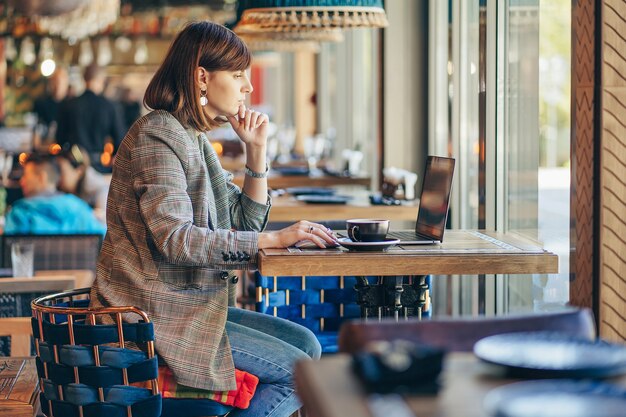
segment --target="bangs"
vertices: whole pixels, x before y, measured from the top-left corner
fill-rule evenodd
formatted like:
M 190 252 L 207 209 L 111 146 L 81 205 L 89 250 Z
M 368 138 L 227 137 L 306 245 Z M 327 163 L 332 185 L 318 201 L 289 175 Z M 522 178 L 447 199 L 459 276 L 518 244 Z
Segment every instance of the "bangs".
M 247 45 L 232 31 L 222 26 L 215 25 L 212 29 L 220 33 L 205 33 L 200 46 L 201 50 L 198 65 L 205 68 L 209 71 L 242 71 L 247 69 L 251 66 L 252 57 Z M 220 39 L 219 44 L 216 44 L 215 39 Z
M 242 71 L 248 69 L 251 65 L 252 56 L 246 44 L 236 35 L 235 36 L 237 40 L 236 44 L 237 48 L 232 49 L 238 49 L 238 51 L 233 53 L 235 54 L 232 61 L 233 67 L 228 69 L 232 71 Z

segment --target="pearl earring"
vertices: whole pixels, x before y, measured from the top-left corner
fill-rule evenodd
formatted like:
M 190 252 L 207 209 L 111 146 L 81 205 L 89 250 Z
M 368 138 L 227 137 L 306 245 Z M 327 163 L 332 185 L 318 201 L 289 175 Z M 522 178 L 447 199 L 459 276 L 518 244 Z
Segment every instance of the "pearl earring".
M 201 90 L 200 95 L 200 105 L 204 107 L 205 106 L 208 104 L 208 100 L 206 96 L 206 90 Z

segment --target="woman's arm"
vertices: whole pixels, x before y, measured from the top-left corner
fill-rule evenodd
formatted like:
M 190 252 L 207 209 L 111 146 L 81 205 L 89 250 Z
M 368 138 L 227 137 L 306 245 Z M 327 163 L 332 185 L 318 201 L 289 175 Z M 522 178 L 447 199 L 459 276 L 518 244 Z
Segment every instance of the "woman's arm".
M 267 163 L 266 159 L 269 119 L 267 115 L 262 113 L 247 109 L 242 104 L 237 115 L 227 117 L 230 123 L 236 133 L 245 144 L 246 158 L 246 173 L 243 186 L 243 192 L 253 200 L 261 204 L 265 204 L 267 200 Z
M 142 221 L 160 253 L 171 263 L 189 266 L 200 266 L 229 269 L 248 269 L 254 266 L 256 259 L 258 234 L 254 232 L 235 232 L 223 229 L 212 230 L 207 227 L 200 227 L 194 224 L 194 207 L 188 193 L 186 170 L 190 169 L 188 161 L 188 149 L 185 143 L 186 133 L 181 131 L 162 126 L 144 127 L 137 137 L 130 156 L 132 178 L 128 179 L 132 184 Z M 222 253 L 239 252 L 251 254 L 250 259 L 237 262 L 225 258 Z M 126 227 L 143 227 L 130 224 Z

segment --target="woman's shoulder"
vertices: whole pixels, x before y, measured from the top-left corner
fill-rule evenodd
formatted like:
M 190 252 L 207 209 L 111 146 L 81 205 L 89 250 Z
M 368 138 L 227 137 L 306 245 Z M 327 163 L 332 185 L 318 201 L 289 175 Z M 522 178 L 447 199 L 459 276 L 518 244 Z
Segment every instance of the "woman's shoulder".
M 162 110 L 155 110 L 143 116 L 136 121 L 129 131 L 130 136 L 135 136 L 147 135 L 151 137 L 155 137 L 167 142 L 186 142 L 189 140 L 187 131 L 175 117 L 169 112 Z
M 148 113 L 137 120 L 135 123 L 143 127 L 152 127 L 167 128 L 184 130 L 183 126 L 180 123 L 172 114 L 167 111 L 163 110 L 155 110 Z

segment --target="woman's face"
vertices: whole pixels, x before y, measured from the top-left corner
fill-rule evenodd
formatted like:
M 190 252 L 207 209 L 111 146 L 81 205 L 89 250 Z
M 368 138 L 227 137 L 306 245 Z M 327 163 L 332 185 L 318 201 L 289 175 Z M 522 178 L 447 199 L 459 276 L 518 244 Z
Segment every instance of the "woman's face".
M 212 119 L 221 116 L 232 116 L 238 113 L 239 106 L 245 103 L 246 94 L 250 94 L 253 90 L 248 76 L 247 71 L 216 71 L 212 72 L 208 72 L 206 94 L 208 104 L 204 107 Z

